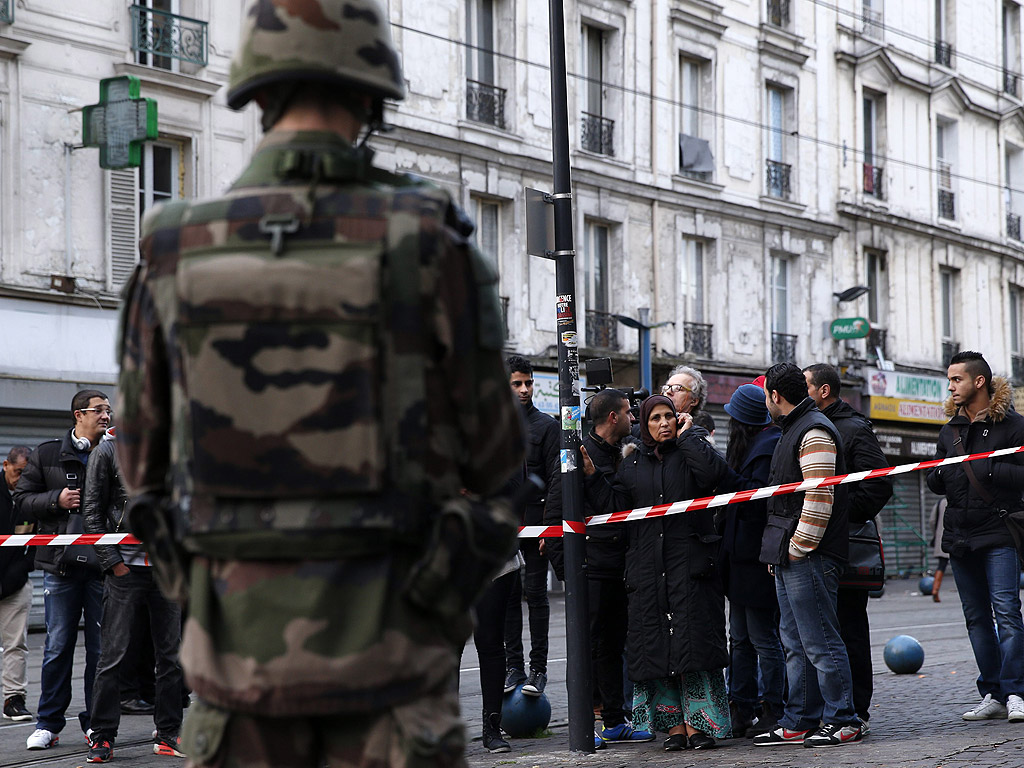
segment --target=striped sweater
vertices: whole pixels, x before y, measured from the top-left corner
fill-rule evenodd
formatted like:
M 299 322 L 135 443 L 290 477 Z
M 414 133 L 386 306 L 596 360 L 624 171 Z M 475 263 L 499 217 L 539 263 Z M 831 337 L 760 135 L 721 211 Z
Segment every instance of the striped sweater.
M 832 512 L 834 488 L 828 487 L 811 490 L 805 493 L 800 517 L 789 545 L 789 553 L 794 557 L 804 557 L 817 548 L 827 528 Z M 823 478 L 834 475 L 836 468 L 836 445 L 831 436 L 819 427 L 808 431 L 803 437 L 800 444 L 798 454 L 803 480 Z

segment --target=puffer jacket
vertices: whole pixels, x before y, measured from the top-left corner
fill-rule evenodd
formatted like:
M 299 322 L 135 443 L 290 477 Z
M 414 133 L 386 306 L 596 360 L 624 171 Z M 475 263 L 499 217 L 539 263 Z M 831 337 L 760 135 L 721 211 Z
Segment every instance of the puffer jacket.
M 129 526 L 126 517 L 127 493 L 122 481 L 114 440 L 104 440 L 92 453 L 88 463 L 86 488 L 82 497 L 82 509 L 85 533 L 129 533 Z M 137 564 L 131 556 L 142 551 L 140 545 L 97 545 L 95 549 L 101 567 L 105 572 L 127 560 L 132 564 Z
M 66 534 L 70 512 L 60 507 L 58 501 L 61 491 L 69 486 L 69 475 L 75 476 L 78 486 L 84 493 L 86 463 L 72 445 L 70 428 L 62 438 L 43 442 L 31 453 L 13 495 L 21 513 L 33 517 L 37 522 L 37 534 Z M 68 567 L 59 565 L 63 547 L 48 546 L 36 548 L 35 564 L 42 570 L 63 575 L 68 574 Z
M 955 557 L 994 547 L 1013 546 L 1013 540 L 998 511 L 1003 510 L 1010 512 L 1024 510 L 1024 455 L 1018 454 L 1010 457 L 977 460 L 970 463 L 978 481 L 994 499 L 994 504 L 987 503 L 972 486 L 962 464 L 939 467 L 929 473 L 927 480 L 932 491 L 947 498 L 941 548 Z M 963 409 L 955 406 L 951 398 L 946 401 L 946 413 L 953 417 L 940 431 L 936 452 L 936 460 L 960 454 L 954 443 L 960 434 L 964 439 L 964 453 L 971 454 L 1024 445 L 1024 417 L 1013 410 L 1012 388 L 1003 377 L 993 377 L 994 390 L 986 417 L 970 423 Z
M 717 563 L 721 537 L 715 531 L 712 511 L 707 509 L 627 523 L 625 581 L 628 598 L 628 620 L 626 650 L 629 677 L 636 682 L 681 676 L 685 672 L 722 669 L 729 663 L 725 634 L 724 594 Z M 706 440 L 707 432 L 699 427 L 692 427 L 676 439 L 659 445 L 660 462 L 652 448 L 642 444 L 623 459 L 613 478 L 597 473 L 585 479 L 587 501 L 598 511 L 609 512 L 661 504 L 709 495 L 730 472 L 724 460 Z

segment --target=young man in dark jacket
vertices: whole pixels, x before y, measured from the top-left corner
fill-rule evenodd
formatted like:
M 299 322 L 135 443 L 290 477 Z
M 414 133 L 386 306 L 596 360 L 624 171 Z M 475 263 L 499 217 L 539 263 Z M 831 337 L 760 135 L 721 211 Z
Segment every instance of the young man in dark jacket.
M 548 561 L 541 551 L 538 539 L 522 539 L 519 548 L 525 560 L 525 574 L 521 584 L 513 587 L 506 616 L 505 640 L 507 672 L 504 692 L 510 692 L 522 683 L 525 695 L 540 696 L 546 685 L 550 610 L 547 594 Z M 523 525 L 540 525 L 544 518 L 545 508 L 556 512 L 561 520 L 561 475 L 559 455 L 560 437 L 558 421 L 537 409 L 533 402 L 533 371 L 531 362 L 518 355 L 511 355 L 506 361 L 512 389 L 520 403 L 523 420 L 528 428 L 527 472 L 543 479 L 546 484 L 545 495 L 526 504 Z M 522 597 L 524 590 L 528 609 L 531 647 L 529 677 L 525 671 L 523 642 Z
M 832 365 L 820 363 L 804 369 L 808 393 L 822 413 L 833 423 L 842 438 L 844 458 L 847 472 L 860 472 L 889 466 L 874 434 L 870 421 L 839 397 L 841 384 L 838 372 Z M 873 684 L 869 621 L 867 612 L 868 590 L 840 587 L 837 594 L 837 615 L 843 640 L 846 646 L 852 675 L 854 708 L 862 723 L 862 736 L 867 735 Z M 892 483 L 887 477 L 853 483 L 846 491 L 847 507 L 851 531 L 874 519 L 892 496 Z
M 102 576 L 91 547 L 39 547 L 34 561 L 44 572 L 46 638 L 41 675 L 41 688 L 36 729 L 28 738 L 26 744 L 29 750 L 46 749 L 58 743 L 59 735 L 66 723 L 65 714 L 71 700 L 72 669 L 79 622 L 85 613 L 86 666 L 84 680 L 86 710 L 79 714 L 79 722 L 87 738 L 91 729 L 89 707 L 91 703 L 93 682 L 100 651 L 100 625 L 102 621 Z M 89 453 L 101 442 L 113 416 L 106 394 L 96 390 L 82 390 L 73 397 L 71 408 L 74 425 L 62 438 L 42 443 L 31 455 L 13 496 L 22 513 L 36 518 L 38 534 L 67 533 L 73 515 L 81 516 L 80 503 Z
M 15 548 L 0 548 L 0 646 L 3 652 L 2 671 L 4 704 L 3 718 L 16 721 L 32 720 L 32 714 L 26 709 L 27 681 L 27 629 L 32 596 L 32 586 L 27 574 L 33 569 L 33 556 L 30 547 Z M 0 535 L 22 534 L 31 532 L 31 521 L 19 513 L 11 495 L 26 465 L 31 449 L 26 446 L 13 446 L 3 463 L 0 481 Z
M 760 560 L 773 567 L 780 610 L 780 635 L 787 654 L 788 697 L 777 728 L 754 737 L 755 746 L 798 744 L 811 748 L 844 745 L 861 739 L 861 725 L 854 710 L 849 662 L 836 615 L 838 581 L 848 554 L 848 524 L 843 485 L 770 498 Z M 835 426 L 819 411 L 808 394 L 802 369 L 791 363 L 778 363 L 767 371 L 764 386 L 768 411 L 783 431 L 773 455 L 769 484 L 773 485 L 828 477 L 845 472 L 841 438 Z
M 949 553 L 971 643 L 980 672 L 977 685 L 983 701 L 961 716 L 968 721 L 1005 718 L 1014 722 L 1024 721 L 1024 629 L 1019 592 L 1019 557 L 1003 516 L 1024 509 L 1024 457 L 1018 456 L 981 460 L 934 468 L 927 477 L 930 490 L 947 498 L 941 549 Z M 1003 378 L 995 378 L 981 353 L 965 351 L 952 356 L 947 372 L 950 396 L 945 411 L 953 418 L 940 430 L 935 459 L 1024 445 L 1024 417 L 1013 410 L 1011 388 Z

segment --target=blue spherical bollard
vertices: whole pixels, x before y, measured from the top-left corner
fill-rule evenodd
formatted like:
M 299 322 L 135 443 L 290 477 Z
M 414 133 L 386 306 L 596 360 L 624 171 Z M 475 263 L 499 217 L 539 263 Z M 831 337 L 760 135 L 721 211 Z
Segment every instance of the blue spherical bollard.
M 915 638 L 907 635 L 899 635 L 888 641 L 884 648 L 883 657 L 887 666 L 896 674 L 912 674 L 917 672 L 923 664 L 925 654 L 923 648 Z
M 934 576 L 924 575 L 919 581 L 919 590 L 921 595 L 931 595 L 933 590 L 934 582 Z
M 522 685 L 518 685 L 515 690 L 505 695 L 503 699 L 501 728 L 514 738 L 524 738 L 531 737 L 548 726 L 551 716 L 551 707 L 547 698 L 543 693 L 539 696 L 529 696 L 522 693 Z

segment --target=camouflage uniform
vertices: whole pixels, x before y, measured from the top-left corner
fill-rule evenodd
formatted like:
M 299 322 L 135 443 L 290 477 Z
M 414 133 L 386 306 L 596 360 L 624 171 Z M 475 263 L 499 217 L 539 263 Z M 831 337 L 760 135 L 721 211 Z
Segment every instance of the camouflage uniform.
M 482 496 L 496 492 L 522 462 L 520 426 L 501 360 L 502 326 L 493 272 L 466 239 L 472 231 L 446 193 L 428 184 L 374 168 L 367 153 L 332 133 L 274 131 L 264 139 L 247 170 L 222 199 L 167 204 L 148 215 L 143 225 L 140 265 L 127 288 L 122 312 L 119 453 L 128 490 L 169 500 L 171 526 L 190 559 L 187 620 L 181 658 L 189 684 L 200 697 L 184 723 L 183 745 L 196 765 L 378 765 L 461 765 L 464 736 L 453 684 L 459 668 L 454 648 L 469 635 L 468 605 L 514 548 L 515 519 L 505 504 L 460 496 L 461 488 Z M 371 0 L 292 0 L 284 11 L 263 0 L 251 9 L 242 57 L 274 53 L 274 33 L 308 23 L 316 51 L 350 44 L 394 81 L 396 63 L 380 52 L 387 23 Z

